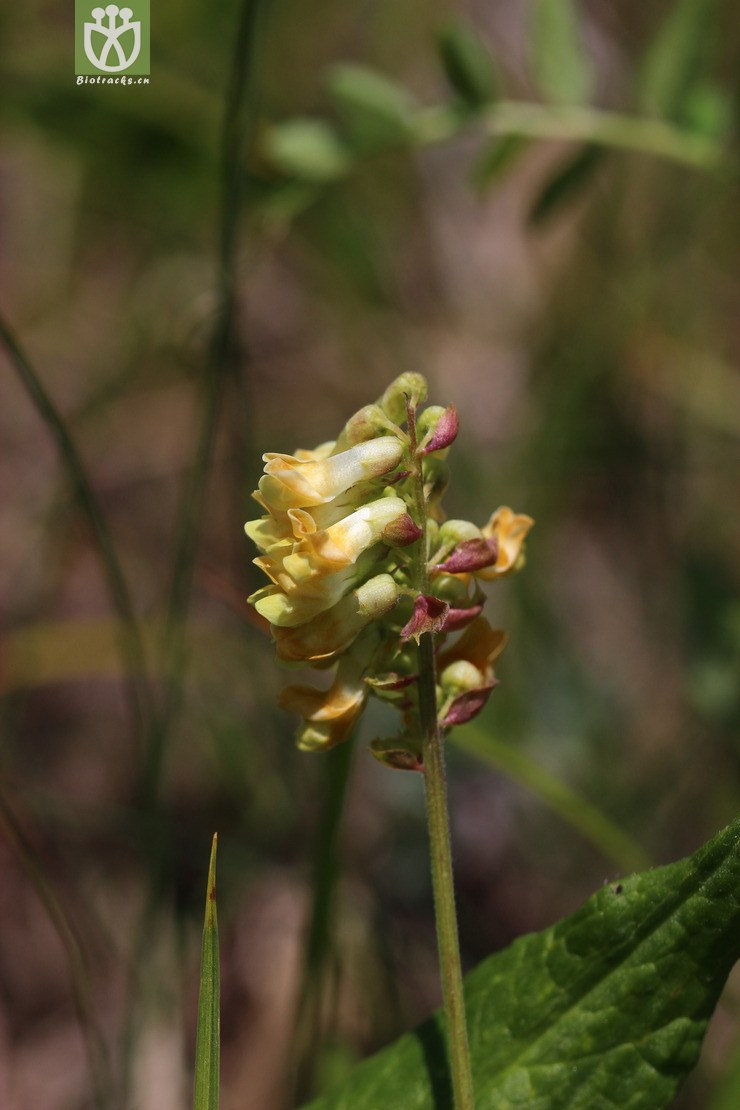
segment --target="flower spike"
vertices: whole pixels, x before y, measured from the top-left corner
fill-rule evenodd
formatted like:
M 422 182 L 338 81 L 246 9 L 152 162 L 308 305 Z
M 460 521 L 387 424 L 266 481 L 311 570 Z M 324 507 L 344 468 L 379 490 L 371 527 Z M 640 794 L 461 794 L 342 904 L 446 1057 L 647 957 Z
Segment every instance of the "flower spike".
M 264 471 L 254 496 L 264 513 L 244 526 L 259 553 L 254 562 L 269 581 L 248 599 L 269 623 L 278 661 L 288 666 L 305 665 L 337 669 L 326 691 L 306 685 L 287 686 L 280 703 L 302 717 L 297 741 L 302 750 L 323 751 L 347 739 L 372 694 L 401 711 L 403 735 L 371 743 L 372 753 L 389 767 L 422 770 L 417 645 L 431 634 L 436 643 L 437 718 L 442 732 L 465 723 L 481 710 L 497 682 L 492 666 L 505 645 L 505 633 L 494 631 L 482 615 L 486 599 L 479 585 L 515 573 L 524 563 L 524 544 L 533 520 L 502 505 L 482 528 L 466 520 L 446 520 L 440 503 L 449 478 L 446 457 L 460 427 L 455 405 L 423 407 L 428 387 L 420 373 L 402 373 L 374 404 L 367 404 L 351 417 L 335 439 L 313 449 L 264 454 Z

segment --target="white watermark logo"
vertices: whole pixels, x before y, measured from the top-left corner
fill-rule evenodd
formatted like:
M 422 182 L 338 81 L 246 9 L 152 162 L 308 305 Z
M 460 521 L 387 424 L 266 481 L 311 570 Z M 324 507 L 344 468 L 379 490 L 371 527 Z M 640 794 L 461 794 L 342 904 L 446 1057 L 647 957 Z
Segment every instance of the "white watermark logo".
M 119 8 L 116 4 L 109 4 L 106 8 L 96 7 L 90 13 L 94 22 L 84 22 L 84 49 L 86 57 L 95 68 L 104 72 L 113 73 L 120 72 L 132 66 L 138 57 L 141 47 L 141 20 L 132 20 L 133 10 L 128 7 Z M 131 41 L 120 42 L 127 34 Z

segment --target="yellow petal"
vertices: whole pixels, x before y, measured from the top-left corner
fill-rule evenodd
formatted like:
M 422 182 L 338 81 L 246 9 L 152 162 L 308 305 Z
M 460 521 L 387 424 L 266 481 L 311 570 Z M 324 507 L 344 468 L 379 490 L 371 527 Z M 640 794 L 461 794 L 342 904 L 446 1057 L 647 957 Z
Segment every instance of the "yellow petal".
M 502 506 L 496 510 L 481 531 L 486 538 L 496 537 L 499 547 L 497 562 L 493 565 L 475 572 L 476 577 L 483 580 L 492 580 L 514 572 L 522 567 L 524 560 L 524 544 L 527 534 L 535 523 L 532 517 L 525 514 L 516 514 L 507 506 Z
M 398 597 L 398 588 L 390 575 L 382 574 L 376 576 L 342 599 L 338 603 L 299 625 L 287 625 L 284 620 L 272 630 L 276 645 L 276 653 L 279 660 L 290 663 L 303 661 L 327 659 L 347 649 L 366 626 L 386 613 L 394 606 Z M 257 604 L 258 611 L 267 615 Z
M 358 444 L 348 450 L 321 460 L 305 460 L 279 453 L 264 454 L 265 472 L 259 484 L 259 494 L 271 508 L 286 511 L 291 508 L 302 508 L 323 504 L 346 491 L 358 482 L 377 477 L 390 471 L 400 462 L 403 452 L 402 445 L 395 436 L 386 436 Z
M 504 649 L 508 639 L 506 632 L 492 629 L 485 617 L 478 617 L 465 630 L 457 641 L 450 647 L 440 652 L 437 658 L 437 667 L 440 674 L 450 665 L 459 661 L 465 661 L 471 664 L 488 679 L 493 675 L 493 665 Z

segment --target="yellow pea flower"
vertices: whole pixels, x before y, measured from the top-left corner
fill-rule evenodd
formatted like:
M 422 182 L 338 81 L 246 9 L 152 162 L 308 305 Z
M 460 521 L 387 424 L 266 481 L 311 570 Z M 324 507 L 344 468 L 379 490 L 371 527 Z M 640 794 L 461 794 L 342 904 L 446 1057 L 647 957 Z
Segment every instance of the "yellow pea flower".
M 498 555 L 494 565 L 476 571 L 476 577 L 488 581 L 513 573 L 521 569 L 525 563 L 524 544 L 527 535 L 534 524 L 533 518 L 525 514 L 517 514 L 507 506 L 501 506 L 493 513 L 488 522 L 480 531 L 485 538 L 495 538 L 498 543 Z
M 304 719 L 298 731 L 297 744 L 302 750 L 313 751 L 326 750 L 347 739 L 364 707 L 369 692 L 362 676 L 366 660 L 347 655 L 340 661 L 334 681 L 326 692 L 307 685 L 294 685 L 286 687 L 281 694 L 280 703 L 283 708 L 296 712 Z
M 316 614 L 313 618 L 297 626 L 275 626 L 272 630 L 275 641 L 277 658 L 286 663 L 326 660 L 346 650 L 369 624 L 389 612 L 395 605 L 399 596 L 398 588 L 391 575 L 383 573 L 375 576 L 344 597 L 332 607 Z
M 394 469 L 403 457 L 403 447 L 396 436 L 385 436 L 358 444 L 341 453 L 321 459 L 304 459 L 281 453 L 267 453 L 262 457 L 266 464 L 256 497 L 268 509 L 286 510 L 323 504 L 362 481 L 378 477 Z

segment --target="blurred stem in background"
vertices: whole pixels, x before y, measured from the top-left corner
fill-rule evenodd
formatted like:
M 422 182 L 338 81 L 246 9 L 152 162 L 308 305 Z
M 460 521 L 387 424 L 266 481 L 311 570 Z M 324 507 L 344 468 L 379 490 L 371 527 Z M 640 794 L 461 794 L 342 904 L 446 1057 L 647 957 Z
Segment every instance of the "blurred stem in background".
M 203 415 L 189 480 L 182 497 L 162 646 L 164 682 L 162 704 L 148 735 L 139 804 L 144 816 L 144 853 L 150 877 L 148 898 L 137 931 L 131 968 L 136 969 L 149 943 L 164 893 L 168 890 L 167 876 L 172 873 L 172 840 L 168 829 L 155 836 L 161 779 L 168 735 L 180 706 L 185 668 L 186 629 L 201 517 L 225 388 L 228 380 L 244 373 L 246 356 L 237 328 L 237 261 L 242 210 L 245 197 L 248 159 L 253 145 L 257 101 L 254 70 L 262 0 L 245 0 L 241 7 L 231 70 L 225 97 L 220 160 L 221 189 L 216 267 L 216 313 L 204 378 Z M 142 1027 L 136 1016 L 141 1001 L 132 978 L 124 1038 L 123 1102 L 129 1097 L 131 1063 L 137 1031 Z
M 351 738 L 325 755 L 324 759 L 319 826 L 314 836 L 310 915 L 306 931 L 298 996 L 293 1030 L 290 1105 L 299 1105 L 317 1091 L 322 1058 L 321 1048 L 335 1023 L 335 1007 L 330 988 L 335 979 L 332 973 L 335 962 L 334 928 L 337 894 L 341 868 L 339 840 L 355 744 Z
M 25 390 L 56 442 L 63 465 L 69 476 L 75 496 L 90 525 L 95 546 L 118 622 L 118 638 L 126 681 L 134 735 L 140 738 L 153 715 L 153 697 L 147 678 L 146 658 L 143 640 L 130 592 L 106 518 L 66 422 L 43 385 L 40 377 L 16 337 L 8 322 L 0 314 L 0 340 Z

